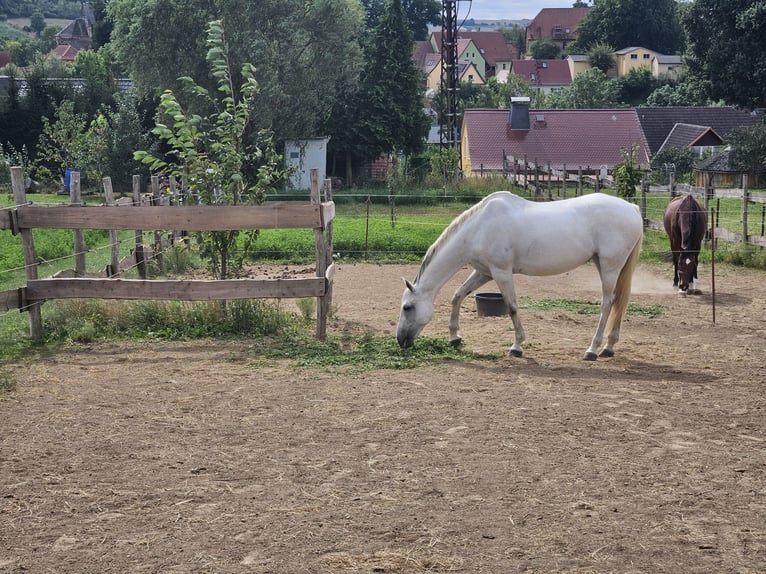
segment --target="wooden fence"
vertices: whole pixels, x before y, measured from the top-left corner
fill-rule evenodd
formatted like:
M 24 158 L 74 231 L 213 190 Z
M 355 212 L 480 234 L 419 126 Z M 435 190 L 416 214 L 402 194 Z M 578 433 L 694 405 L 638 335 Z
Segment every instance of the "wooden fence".
M 722 198 L 735 199 L 741 201 L 741 229 L 736 231 L 717 227 L 717 221 L 712 223 L 716 239 L 733 243 L 746 243 L 766 247 L 766 236 L 751 233 L 748 218 L 748 204 L 763 204 L 762 218 L 766 217 L 766 194 L 753 193 L 748 190 L 748 177 L 742 174 L 742 188 L 712 188 L 710 177 L 706 177 L 706 187 L 697 187 L 674 183 L 664 186 L 651 186 L 645 180 L 638 191 L 641 211 L 646 227 L 653 229 L 664 230 L 662 221 L 649 219 L 647 212 L 647 195 L 666 195 L 670 197 L 686 193 L 693 195 L 702 201 L 706 212 L 710 214 L 710 208 L 715 206 L 718 213 L 717 200 Z M 552 200 L 566 198 L 568 193 L 581 196 L 587 186 L 597 192 L 603 189 L 615 189 L 614 180 L 600 168 L 579 167 L 575 170 L 568 170 L 566 166 L 560 170 L 552 168 L 550 164 L 542 165 L 505 156 L 505 176 L 518 185 L 538 196 Z
M 326 324 L 332 297 L 332 285 L 335 266 L 332 260 L 332 228 L 335 210 L 330 186 L 326 184 L 324 202 L 320 196 L 318 170 L 311 170 L 311 203 L 283 202 L 269 202 L 256 206 L 196 206 L 143 205 L 139 202 L 127 206 L 117 205 L 107 192 L 107 205 L 85 206 L 76 203 L 69 205 L 35 205 L 28 203 L 24 187 L 24 176 L 22 167 L 11 167 L 13 191 L 16 207 L 8 211 L 10 217 L 0 221 L 0 228 L 21 235 L 26 272 L 26 285 L 18 289 L 0 293 L 0 310 L 18 309 L 29 313 L 30 335 L 34 340 L 42 337 L 41 305 L 48 299 L 77 298 L 202 301 L 259 298 L 295 298 L 314 297 L 318 298 L 316 335 L 320 340 L 326 337 Z M 316 276 L 311 278 L 203 280 L 155 280 L 119 278 L 120 268 L 116 235 L 118 230 L 197 231 L 216 231 L 270 229 L 279 228 L 313 228 L 316 254 Z M 60 275 L 43 279 L 39 278 L 32 230 L 40 228 L 73 229 L 75 236 L 75 270 L 66 277 Z M 109 230 L 112 237 L 112 260 L 105 277 L 85 277 L 85 249 L 83 229 Z M 143 251 L 143 231 L 136 231 L 136 255 Z M 77 184 L 80 175 L 75 172 L 73 176 Z M 137 193 L 134 178 L 134 200 Z

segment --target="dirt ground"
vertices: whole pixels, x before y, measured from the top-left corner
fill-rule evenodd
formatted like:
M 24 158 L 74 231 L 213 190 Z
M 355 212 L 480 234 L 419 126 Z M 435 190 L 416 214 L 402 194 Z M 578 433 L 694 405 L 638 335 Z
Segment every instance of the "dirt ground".
M 17 366 L 17 391 L 0 396 L 0 572 L 63 573 L 480 573 L 766 573 L 766 295 L 764 273 L 718 268 L 715 325 L 712 321 L 710 269 L 701 272 L 704 295 L 682 298 L 672 291 L 669 266 L 640 266 L 634 278 L 633 303 L 666 306 L 661 317 L 629 316 L 624 324 L 616 358 L 582 362 L 597 317 L 562 311 L 521 311 L 528 339 L 523 359 L 509 357 L 510 319 L 477 317 L 472 297 L 464 302 L 462 332 L 466 349 L 501 354 L 497 359 L 355 374 L 343 369 L 304 369 L 253 356 L 248 341 L 74 345 L 48 358 Z M 394 335 L 403 276 L 412 279 L 418 266 L 339 263 L 335 284 L 335 314 L 328 333 L 363 332 Z M 552 278 L 517 277 L 519 296 L 596 300 L 599 286 L 593 266 Z M 423 334 L 447 338 L 448 297 L 466 273 L 459 274 L 438 297 L 436 317 Z

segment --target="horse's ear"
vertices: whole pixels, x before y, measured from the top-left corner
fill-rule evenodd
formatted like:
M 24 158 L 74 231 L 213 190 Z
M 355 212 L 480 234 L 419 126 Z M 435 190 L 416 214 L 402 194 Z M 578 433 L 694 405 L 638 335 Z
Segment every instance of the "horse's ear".
M 414 293 L 415 290 L 413 285 L 405 278 L 403 278 L 403 280 L 405 284 L 407 289 Z

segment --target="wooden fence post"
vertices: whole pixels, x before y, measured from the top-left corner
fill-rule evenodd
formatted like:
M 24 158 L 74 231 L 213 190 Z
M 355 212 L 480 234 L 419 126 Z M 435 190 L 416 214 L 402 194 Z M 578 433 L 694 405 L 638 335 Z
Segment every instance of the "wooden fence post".
M 86 273 L 86 246 L 84 236 L 84 231 L 81 229 L 74 229 L 74 239 L 75 275 L 75 277 L 84 277 Z M 80 173 L 79 171 L 72 171 L 70 177 L 70 203 L 76 205 L 80 205 L 82 200 Z
M 641 213 L 644 225 L 644 229 L 648 227 L 647 206 L 647 194 L 649 190 L 649 184 L 648 179 L 646 175 L 642 178 L 641 187 L 641 197 L 640 204 Z
M 327 269 L 327 259 L 326 246 L 322 228 L 314 228 L 315 243 L 316 267 L 316 277 L 325 278 Z M 317 305 L 317 314 L 316 337 L 320 340 L 325 340 L 326 336 L 326 332 L 327 308 L 325 304 L 326 298 L 323 296 L 318 298 Z M 311 203 L 319 205 L 321 202 L 319 183 L 319 170 L 316 168 L 311 168 L 310 173 L 310 181 Z
M 143 230 L 135 230 L 135 254 L 136 264 L 140 278 L 145 280 L 147 276 L 146 271 L 146 267 L 144 254 L 143 237 Z M 132 181 L 133 197 L 133 203 L 135 206 L 139 206 L 141 201 L 141 175 L 133 175 Z
M 578 166 L 578 174 L 577 189 L 576 193 L 579 197 L 583 195 L 583 170 L 582 166 Z
M 161 230 L 154 230 L 154 237 L 153 258 L 156 262 L 158 269 L 158 274 L 164 275 L 162 236 Z M 151 176 L 151 185 L 152 205 L 157 206 L 161 205 L 161 192 L 159 184 L 159 176 L 153 175 L 155 176 Z
M 749 199 L 748 178 L 748 174 L 742 174 L 743 197 L 742 212 L 742 226 L 743 240 L 746 244 L 748 241 L 748 209 Z
M 33 238 L 32 229 L 21 229 L 22 247 L 25 264 L 25 269 L 27 282 L 38 279 L 38 275 L 35 250 Z M 22 167 L 14 166 L 11 170 L 12 187 L 14 195 L 14 201 L 17 206 L 23 205 L 27 203 L 24 182 L 24 173 Z M 41 302 L 30 303 L 27 309 L 29 315 L 30 337 L 34 340 L 40 340 L 43 335 L 41 312 Z
M 109 267 L 107 270 L 107 277 L 113 277 L 119 275 L 119 238 L 117 230 L 109 230 L 110 242 L 110 258 L 111 262 Z M 115 203 L 112 182 L 110 177 L 103 177 L 102 182 L 105 195 L 105 203 L 114 207 Z

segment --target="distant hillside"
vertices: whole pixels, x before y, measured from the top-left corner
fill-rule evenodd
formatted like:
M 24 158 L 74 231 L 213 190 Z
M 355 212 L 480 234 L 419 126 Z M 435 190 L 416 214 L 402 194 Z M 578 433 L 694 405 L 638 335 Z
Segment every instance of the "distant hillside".
M 0 18 L 7 18 L 29 17 L 32 13 L 37 11 L 42 12 L 46 18 L 62 18 L 72 20 L 80 15 L 81 4 L 80 0 L 0 0 Z

